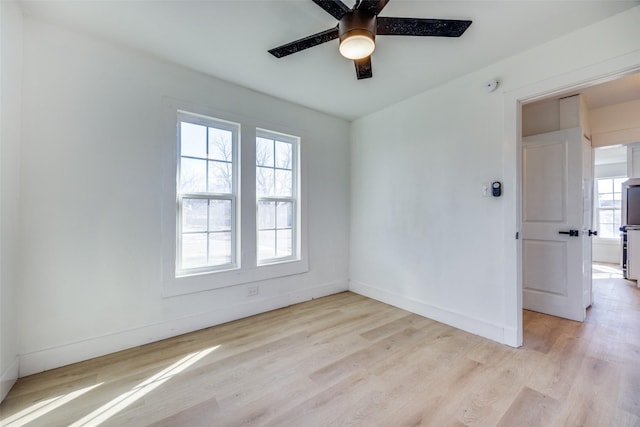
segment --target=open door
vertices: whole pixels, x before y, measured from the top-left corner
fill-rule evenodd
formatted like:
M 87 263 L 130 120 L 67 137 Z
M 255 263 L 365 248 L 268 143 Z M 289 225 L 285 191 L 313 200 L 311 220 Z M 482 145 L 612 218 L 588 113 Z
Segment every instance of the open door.
M 593 170 L 594 166 L 593 153 L 593 149 L 590 141 L 584 135 L 581 137 L 582 145 L 582 156 L 583 160 L 582 171 L 583 213 L 583 232 L 580 237 L 582 241 L 583 273 L 583 304 L 585 309 L 592 305 L 592 278 L 593 274 L 592 267 L 592 236 L 597 235 L 597 231 L 592 230 L 593 224 L 593 193 L 594 189 L 593 184 Z
M 522 224 L 523 308 L 569 319 L 583 321 L 585 317 L 584 292 L 585 274 L 591 275 L 591 265 L 584 266 L 583 238 L 590 238 L 584 234 L 583 149 L 582 128 L 573 128 L 522 138 Z

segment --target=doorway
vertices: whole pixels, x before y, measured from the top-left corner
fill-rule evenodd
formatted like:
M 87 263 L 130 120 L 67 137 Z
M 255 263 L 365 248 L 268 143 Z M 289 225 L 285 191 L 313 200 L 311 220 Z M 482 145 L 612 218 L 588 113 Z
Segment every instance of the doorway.
M 520 196 L 519 217 L 522 240 L 520 244 L 520 279 L 523 308 L 580 321 L 584 320 L 585 312 L 577 312 L 579 304 L 578 287 L 581 281 L 583 309 L 590 306 L 592 301 L 593 260 L 601 270 L 609 264 L 613 268 L 620 265 L 621 249 L 619 233 L 620 217 L 621 184 L 631 173 L 626 161 L 628 148 L 623 144 L 633 142 L 640 129 L 640 73 L 634 73 L 603 83 L 522 103 L 521 117 L 520 174 Z M 547 157 L 532 163 L 533 153 L 550 144 L 549 138 L 569 144 L 567 132 L 559 133 L 564 128 L 578 128 L 583 137 L 583 153 L 569 152 L 564 149 L 548 150 Z M 570 172 L 570 159 L 564 158 L 568 153 L 570 157 L 582 157 L 582 172 Z M 547 226 L 547 234 L 531 234 L 532 224 Z M 549 211 L 556 204 L 555 215 L 536 218 L 531 214 Z M 571 180 L 570 176 L 577 173 L 582 179 L 582 189 Z M 569 234 L 575 241 L 548 234 L 553 233 Z M 577 216 L 576 206 L 582 206 L 582 219 Z M 546 178 L 547 186 L 534 191 L 540 182 L 544 183 Z M 579 136 L 572 141 L 574 147 L 580 145 Z M 537 175 L 530 172 L 532 166 L 538 167 Z M 558 184 L 566 178 L 560 185 L 552 185 L 552 175 Z M 555 230 L 567 225 L 568 230 Z M 583 262 L 578 262 L 578 252 Z M 574 166 L 580 162 L 574 158 Z M 580 195 L 579 200 L 570 197 Z M 539 205 L 531 208 L 532 203 Z
M 521 346 L 523 342 L 522 289 L 523 274 L 522 263 L 522 241 L 519 237 L 522 213 L 522 185 L 521 181 L 522 165 L 521 160 L 522 111 L 523 105 L 546 99 L 579 93 L 587 88 L 613 81 L 625 76 L 640 72 L 640 65 L 634 55 L 627 55 L 622 58 L 611 60 L 509 92 L 505 92 L 504 100 L 505 108 L 505 135 L 506 143 L 504 147 L 505 165 L 505 183 L 512 186 L 515 190 L 512 196 L 505 192 L 505 243 L 509 248 L 512 243 L 513 251 L 505 252 L 505 325 L 504 342 L 515 347 Z M 624 135 L 614 132 L 603 136 L 616 138 Z M 640 125 L 636 130 L 640 135 Z M 615 145 L 614 142 L 602 145 Z M 638 94 L 635 99 L 640 99 Z

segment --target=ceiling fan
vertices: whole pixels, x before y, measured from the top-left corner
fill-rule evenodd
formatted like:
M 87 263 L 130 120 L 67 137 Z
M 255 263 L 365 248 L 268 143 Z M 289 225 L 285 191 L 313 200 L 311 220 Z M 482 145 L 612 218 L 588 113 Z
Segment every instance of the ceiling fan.
M 425 36 L 448 37 L 460 37 L 473 21 L 461 20 L 384 17 L 377 16 L 390 0 L 356 0 L 354 7 L 350 9 L 340 0 L 311 0 L 339 21 L 337 26 L 269 50 L 272 55 L 279 58 L 340 38 L 339 52 L 345 57 L 354 61 L 358 80 L 372 77 L 371 54 L 375 48 L 375 35 Z

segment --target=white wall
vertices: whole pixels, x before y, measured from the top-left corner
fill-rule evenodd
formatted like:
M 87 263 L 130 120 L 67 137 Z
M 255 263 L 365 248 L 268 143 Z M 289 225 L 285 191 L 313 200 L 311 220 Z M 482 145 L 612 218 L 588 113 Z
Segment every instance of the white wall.
M 640 178 L 640 141 L 635 143 L 629 144 L 627 146 L 627 176 L 630 178 Z
M 623 177 L 627 175 L 627 162 L 620 162 L 622 163 L 596 164 L 594 167 L 594 179 L 612 177 Z
M 525 137 L 555 131 L 560 129 L 560 99 L 549 99 L 525 105 L 522 108 L 522 136 Z
M 593 133 L 593 147 L 632 143 L 640 141 L 640 99 L 590 110 L 590 121 L 592 125 Z
M 19 243 L 18 226 L 19 173 L 21 88 L 22 54 L 22 13 L 14 1 L 1 1 L 0 7 L 0 223 L 0 401 L 5 397 L 18 375 L 18 340 L 17 319 L 18 301 L 17 296 L 19 273 L 17 256 Z
M 21 376 L 91 357 L 347 289 L 349 231 L 349 123 L 341 120 L 233 85 L 122 48 L 31 19 L 25 19 L 22 170 L 23 272 L 21 318 Z M 175 211 L 161 212 L 167 195 L 162 189 L 176 184 L 167 181 L 162 166 L 174 160 L 163 158 L 167 144 L 174 144 L 174 135 L 167 135 L 166 98 L 174 99 L 239 118 L 247 130 L 257 123 L 274 130 L 295 130 L 301 137 L 308 199 L 309 273 L 260 282 L 260 296 L 247 297 L 248 284 L 169 298 L 162 298 L 162 238 L 174 239 L 174 230 L 162 229 L 162 215 L 174 215 Z
M 521 342 L 521 297 L 518 290 L 517 197 L 517 137 L 520 133 L 516 104 L 518 100 L 531 99 L 589 79 L 599 78 L 626 67 L 640 66 L 640 8 L 636 8 L 453 81 L 356 121 L 352 124 L 351 288 L 355 291 L 422 314 L 474 333 L 513 345 Z M 504 196 L 498 199 L 481 197 L 481 184 L 492 180 L 504 180 Z M 483 89 L 483 82 L 496 77 L 501 81 L 500 91 L 488 94 Z

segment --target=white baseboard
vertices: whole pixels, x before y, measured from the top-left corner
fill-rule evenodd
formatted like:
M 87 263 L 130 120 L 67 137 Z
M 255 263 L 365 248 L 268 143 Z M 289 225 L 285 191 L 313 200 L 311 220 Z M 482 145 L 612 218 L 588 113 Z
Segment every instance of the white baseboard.
M 348 285 L 346 281 L 339 281 L 310 288 L 305 288 L 280 295 L 236 304 L 222 309 L 218 308 L 214 311 L 206 312 L 106 335 L 28 353 L 20 355 L 19 373 L 20 377 L 67 365 L 168 338 L 261 313 L 348 290 Z
M 518 329 L 504 326 L 504 339 L 502 342 L 507 345 L 516 348 L 522 346 L 522 337 L 518 338 Z
M 17 380 L 19 372 L 19 360 L 17 356 L 9 367 L 5 371 L 1 373 L 0 378 L 0 403 L 4 399 L 9 392 L 11 388 Z
M 512 346 L 518 340 L 513 338 L 512 333 L 508 333 L 504 325 L 499 325 L 480 319 L 475 318 L 456 312 L 431 305 L 421 301 L 367 285 L 357 281 L 352 281 L 349 286 L 349 290 L 362 295 L 411 312 L 485 338 L 504 344 Z

